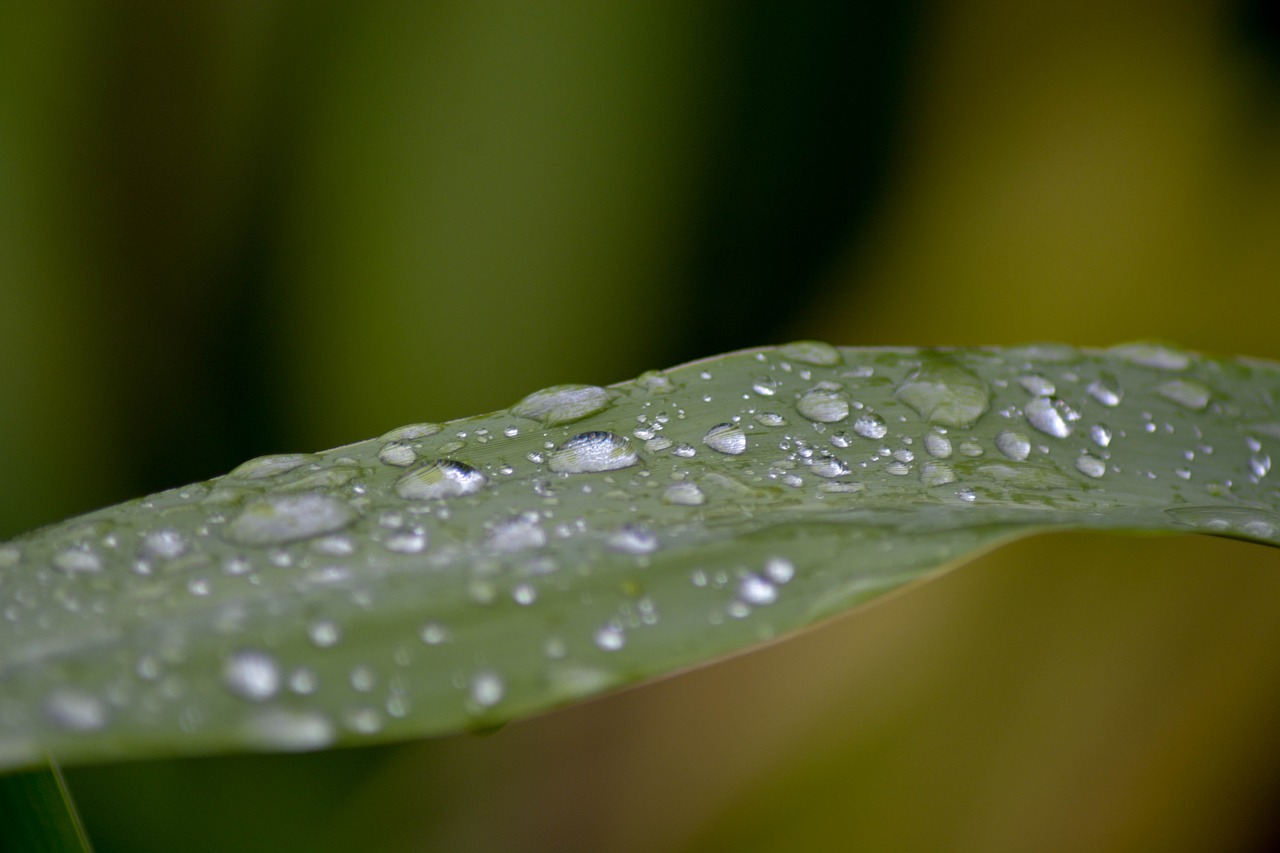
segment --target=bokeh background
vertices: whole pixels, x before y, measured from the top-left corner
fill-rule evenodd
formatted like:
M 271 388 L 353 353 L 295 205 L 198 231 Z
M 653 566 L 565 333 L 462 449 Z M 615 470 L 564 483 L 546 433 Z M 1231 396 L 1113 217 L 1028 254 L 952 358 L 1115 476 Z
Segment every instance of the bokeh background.
M 0 538 L 128 497 L 219 474 L 252 455 L 333 447 L 418 420 L 438 421 L 502 407 L 544 384 L 614 381 L 717 351 L 810 336 L 843 344 L 1006 344 L 1055 339 L 1088 346 L 1159 337 L 1199 350 L 1280 357 L 1280 15 L 1270 0 L 789 2 L 340 2 L 289 0 L 187 4 L 139 2 L 7 3 L 0 13 Z M 74 769 L 68 777 L 98 851 L 380 851 L 1271 850 L 1280 838 L 1280 556 L 1263 548 L 1215 539 L 1060 535 L 1009 546 L 940 579 L 780 644 L 695 672 L 477 736 L 305 755 L 208 758 Z

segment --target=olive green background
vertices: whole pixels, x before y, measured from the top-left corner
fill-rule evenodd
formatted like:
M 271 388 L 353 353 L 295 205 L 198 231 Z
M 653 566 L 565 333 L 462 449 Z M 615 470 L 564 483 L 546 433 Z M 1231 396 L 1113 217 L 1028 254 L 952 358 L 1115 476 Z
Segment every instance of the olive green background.
M 922 2 L 857 6 L 810 3 L 281 3 L 9 4 L 0 22 L 0 537 L 152 490 L 219 474 L 253 454 L 333 447 L 412 421 L 449 419 L 507 405 L 537 387 L 560 382 L 610 382 L 700 355 L 805 336 L 858 345 L 994 344 L 1056 339 L 1089 346 L 1157 336 L 1200 350 L 1280 358 L 1280 25 L 1262 2 Z M 99 851 L 202 850 L 1265 850 L 1280 836 L 1280 556 L 1225 540 L 1075 536 L 1026 541 L 801 637 L 695 672 L 476 737 L 311 755 L 219 758 L 79 769 L 67 776 Z

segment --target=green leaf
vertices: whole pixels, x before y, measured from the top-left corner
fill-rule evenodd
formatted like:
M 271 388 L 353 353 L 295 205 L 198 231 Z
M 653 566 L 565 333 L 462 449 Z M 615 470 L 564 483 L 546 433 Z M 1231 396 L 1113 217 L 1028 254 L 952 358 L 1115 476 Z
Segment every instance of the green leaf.
M 809 342 L 714 357 L 609 387 L 566 385 L 533 394 L 504 411 L 442 425 L 417 424 L 325 453 L 264 457 L 219 478 L 71 519 L 0 547 L 0 767 L 37 763 L 46 749 L 65 763 L 236 750 L 305 750 L 472 729 L 477 730 L 711 659 L 799 629 L 1016 537 L 1056 529 L 1206 532 L 1280 545 L 1280 494 L 1271 476 L 1269 449 L 1280 440 L 1280 365 L 1249 360 L 1212 359 L 1146 343 L 1093 352 L 1060 345 L 975 350 L 849 349 Z

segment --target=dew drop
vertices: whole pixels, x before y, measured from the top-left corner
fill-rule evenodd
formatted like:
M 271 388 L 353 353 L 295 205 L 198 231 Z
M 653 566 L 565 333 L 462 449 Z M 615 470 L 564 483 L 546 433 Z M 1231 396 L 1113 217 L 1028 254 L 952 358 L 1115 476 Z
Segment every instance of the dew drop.
M 417 423 L 407 425 L 391 430 L 380 437 L 380 441 L 388 443 L 393 442 L 412 441 L 431 436 L 443 430 L 441 425 L 432 423 Z
M 623 629 L 615 623 L 610 622 L 598 629 L 594 636 L 594 641 L 597 647 L 604 651 L 619 651 L 625 646 L 626 638 Z
M 823 388 L 814 388 L 804 393 L 796 403 L 797 411 L 807 419 L 822 423 L 835 423 L 846 419 L 850 413 L 850 404 L 848 398 L 841 392 Z
M 1115 378 L 1108 376 L 1104 376 L 1093 382 L 1087 387 L 1087 391 L 1094 400 L 1107 407 L 1115 407 L 1120 403 L 1123 397 L 1123 392 Z
M 766 560 L 764 568 L 765 575 L 773 582 L 777 584 L 786 584 L 795 576 L 795 568 L 793 563 L 784 557 L 774 556 Z
M 751 574 L 742 579 L 738 588 L 738 597 L 746 603 L 757 606 L 764 606 L 775 602 L 778 597 L 778 590 L 771 582 L 755 574 Z
M 950 440 L 947 436 L 933 432 L 929 432 L 924 437 L 924 445 L 926 450 L 932 457 L 943 459 L 949 458 L 952 454 L 952 444 Z
M 1113 435 L 1110 429 L 1103 424 L 1096 424 L 1090 427 L 1090 439 L 1098 446 L 1104 448 L 1110 445 Z
M 77 689 L 63 686 L 55 688 L 46 698 L 43 704 L 43 711 L 48 720 L 54 725 L 65 730 L 83 732 L 100 730 L 106 726 L 108 719 L 108 708 L 102 700 L 90 693 Z
M 815 341 L 799 341 L 778 347 L 778 355 L 791 360 L 817 366 L 828 367 L 835 366 L 841 363 L 841 356 L 838 349 L 827 343 Z
M 760 413 L 756 415 L 756 421 L 763 426 L 770 427 L 776 427 L 785 426 L 787 422 L 780 414 L 774 413 Z
M 1155 388 L 1156 393 L 1189 409 L 1199 411 L 1207 407 L 1211 394 L 1210 390 L 1203 384 L 1195 380 L 1177 379 L 1163 383 Z
M 1106 473 L 1106 462 L 1089 454 L 1080 455 L 1076 460 L 1076 467 L 1082 473 L 1092 478 L 1100 478 Z
M 465 463 L 450 459 L 438 459 L 414 468 L 399 478 L 395 485 L 395 491 L 400 497 L 411 500 L 434 500 L 475 494 L 485 487 L 487 479 L 479 470 Z
M 628 524 L 623 526 L 609 536 L 607 543 L 610 549 L 624 553 L 638 555 L 651 553 L 657 550 L 659 546 L 658 536 L 646 526 L 635 524 Z
M 772 396 L 776 393 L 780 383 L 774 377 L 764 376 L 754 379 L 752 385 L 752 390 L 757 394 L 763 396 Z
M 948 464 L 941 462 L 925 462 L 921 468 L 921 484 L 927 487 L 933 487 L 948 484 L 956 481 L 957 477 L 952 469 Z
M 423 642 L 428 645 L 439 645 L 448 641 L 449 637 L 449 631 L 442 625 L 435 622 L 429 622 L 423 626 L 420 632 L 420 637 Z
M 1271 460 L 1268 453 L 1256 453 L 1249 458 L 1249 466 L 1254 476 L 1260 479 L 1264 477 L 1268 474 L 1271 467 Z
M 1067 421 L 1076 417 L 1058 398 L 1038 397 L 1028 402 L 1024 409 L 1025 416 L 1029 424 L 1036 429 L 1053 437 L 1065 438 L 1071 435 L 1072 430 Z
M 603 388 L 591 385 L 558 385 L 530 394 L 512 407 L 511 412 L 518 416 L 542 422 L 546 426 L 555 426 L 574 422 L 605 410 L 611 403 L 611 393 Z
M 15 545 L 0 545 L 0 568 L 10 568 L 18 565 L 21 559 L 21 550 Z
M 1009 459 L 1017 461 L 1026 460 L 1030 453 L 1031 447 L 1030 442 L 1026 435 L 1020 432 L 1010 431 L 1003 431 L 996 438 L 997 449 Z
M 1186 369 L 1190 363 L 1190 358 L 1187 353 L 1162 345 L 1146 343 L 1133 343 L 1110 348 L 1112 353 L 1129 362 L 1159 369 L 1175 371 Z
M 688 506 L 698 506 L 706 503 L 706 497 L 703 491 L 693 482 L 683 481 L 672 484 L 665 489 L 663 496 L 663 501 L 668 504 Z
M 279 669 L 274 659 L 262 651 L 244 650 L 235 653 L 226 660 L 223 669 L 223 682 L 231 692 L 249 701 L 258 702 L 269 700 L 278 693 L 281 681 Z
M 101 570 L 103 565 L 101 557 L 95 552 L 85 547 L 70 547 L 62 550 L 53 555 L 52 561 L 55 566 L 63 571 L 71 574 L 97 572 Z
M 472 677 L 470 685 L 470 696 L 472 701 L 483 709 L 496 705 L 504 697 L 506 687 L 500 676 L 491 671 L 482 671 L 477 673 Z
M 421 553 L 426 550 L 428 540 L 425 533 L 417 532 L 404 532 L 394 534 L 386 538 L 382 544 L 389 551 L 396 553 L 409 555 Z
M 175 559 L 183 555 L 187 550 L 187 542 L 180 532 L 174 529 L 167 528 L 148 533 L 143 539 L 142 548 L 147 555 L 165 559 Z
M 864 438 L 881 440 L 887 433 L 888 429 L 882 417 L 874 413 L 870 413 L 859 416 L 853 426 L 855 433 Z
M 318 712 L 268 708 L 256 713 L 248 721 L 245 733 L 249 740 L 260 747 L 284 751 L 306 751 L 322 749 L 332 744 L 335 735 L 333 725 L 328 718 Z
M 417 458 L 416 452 L 411 445 L 405 442 L 390 442 L 383 446 L 378 453 L 379 460 L 385 464 L 400 467 L 407 467 L 413 464 Z
M 1022 387 L 1030 394 L 1034 396 L 1051 396 L 1056 393 L 1056 388 L 1054 383 L 1044 376 L 1037 374 L 1031 374 L 1020 377 L 1019 382 Z
M 356 519 L 356 513 L 344 501 L 322 494 L 305 493 L 301 494 L 275 495 L 248 504 L 240 514 L 228 524 L 225 533 L 227 539 L 240 544 L 258 546 L 279 545 L 310 538 L 344 529 Z
M 559 446 L 549 457 L 548 466 L 552 471 L 562 473 L 586 473 L 607 471 L 625 468 L 638 464 L 639 458 L 627 439 L 612 432 L 594 431 L 576 435 Z
M 729 455 L 740 455 L 745 452 L 747 445 L 746 436 L 742 429 L 733 423 L 721 423 L 710 428 L 703 438 L 703 442 L 714 450 Z
M 541 526 L 539 514 L 530 510 L 498 523 L 490 533 L 489 544 L 496 550 L 509 553 L 523 550 L 539 548 L 546 544 L 546 534 Z
M 894 393 L 896 397 L 908 405 L 929 422 L 954 427 L 970 427 L 989 408 L 990 395 L 987 386 L 981 379 L 958 365 L 944 359 L 936 358 L 927 361 L 913 374 L 898 386 Z
M 320 458 L 314 454 L 279 454 L 259 457 L 248 461 L 238 466 L 229 473 L 229 477 L 240 479 L 264 479 L 274 477 L 292 470 Z
M 341 638 L 341 630 L 337 623 L 330 620 L 323 620 L 313 623 L 308 630 L 308 635 L 312 643 L 319 648 L 328 648 L 337 644 Z
M 810 469 L 817 476 L 829 479 L 848 475 L 851 470 L 845 461 L 830 455 L 824 454 L 811 464 Z

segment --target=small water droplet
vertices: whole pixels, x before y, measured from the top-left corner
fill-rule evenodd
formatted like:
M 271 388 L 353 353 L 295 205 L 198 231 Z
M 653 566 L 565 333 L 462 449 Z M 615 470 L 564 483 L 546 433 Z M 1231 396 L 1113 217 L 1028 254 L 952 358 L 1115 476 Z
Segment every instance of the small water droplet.
M 921 484 L 927 487 L 933 487 L 948 484 L 956 481 L 957 477 L 952 469 L 948 464 L 941 462 L 925 462 L 921 468 Z
M 240 514 L 227 525 L 225 532 L 226 538 L 240 544 L 258 546 L 279 545 L 302 540 L 344 529 L 356 519 L 356 513 L 344 501 L 322 494 L 305 493 L 301 494 L 274 495 L 248 504 Z
M 1090 438 L 1097 446 L 1105 448 L 1110 445 L 1113 435 L 1110 429 L 1105 424 L 1096 424 L 1090 427 Z
M 638 555 L 651 553 L 657 550 L 659 546 L 659 541 L 657 536 L 652 530 L 645 526 L 637 524 L 628 524 L 621 527 L 609 536 L 607 543 L 610 549 L 624 553 Z
M 778 590 L 771 582 L 755 574 L 751 574 L 742 579 L 738 588 L 738 596 L 742 601 L 755 606 L 764 606 L 775 602 L 778 597 Z
M 54 725 L 65 730 L 81 732 L 96 731 L 105 727 L 108 720 L 108 707 L 103 701 L 93 694 L 71 687 L 60 686 L 51 691 L 43 703 L 43 710 L 48 720 Z
M 511 412 L 518 416 L 539 421 L 548 427 L 572 423 L 605 410 L 611 403 L 611 393 L 603 388 L 591 385 L 559 385 L 535 392 L 529 395 L 512 407 Z
M 851 469 L 843 460 L 828 454 L 824 454 L 811 462 L 810 469 L 817 476 L 829 479 L 844 476 L 850 473 Z
M 1254 476 L 1260 479 L 1264 477 L 1268 474 L 1271 467 L 1271 460 L 1268 453 L 1256 453 L 1249 458 L 1249 466 Z
M 1108 407 L 1115 407 L 1120 403 L 1123 397 L 1123 393 L 1116 379 L 1108 374 L 1105 374 L 1087 387 L 1087 392 L 1099 403 Z
M 378 454 L 379 460 L 385 464 L 400 467 L 407 467 L 413 464 L 417 458 L 417 454 L 411 445 L 405 442 L 390 442 L 382 447 Z
M 474 703 L 482 708 L 487 708 L 496 705 L 503 697 L 505 693 L 505 685 L 500 676 L 491 671 L 482 671 L 477 673 L 472 677 L 470 687 L 470 697 Z
M 438 645 L 447 642 L 449 638 L 449 633 L 443 625 L 435 622 L 429 622 L 423 626 L 420 633 L 420 637 L 425 644 L 430 645 Z
M 608 471 L 629 467 L 638 464 L 639 458 L 627 439 L 612 432 L 594 431 L 576 435 L 559 446 L 549 457 L 548 466 L 552 471 L 560 473 L 588 473 Z
M 280 454 L 259 457 L 248 461 L 233 469 L 227 476 L 239 479 L 262 479 L 274 477 L 292 470 L 320 458 L 314 454 Z
M 1067 421 L 1079 418 L 1059 398 L 1038 397 L 1028 402 L 1023 411 L 1028 423 L 1036 429 L 1053 437 L 1065 438 L 1071 435 L 1072 429 Z
M 784 358 L 816 366 L 828 367 L 835 366 L 841 363 L 841 356 L 839 351 L 836 347 L 824 342 L 806 340 L 783 345 L 778 348 L 778 354 Z
M 78 573 L 97 572 L 101 570 L 103 565 L 101 557 L 86 546 L 65 548 L 53 555 L 52 562 L 56 567 L 67 573 Z
M 426 549 L 428 542 L 426 534 L 421 532 L 402 532 L 387 537 L 382 544 L 389 551 L 396 553 L 409 555 L 422 553 Z
M 312 643 L 320 648 L 328 648 L 337 644 L 341 638 L 341 630 L 337 623 L 330 620 L 322 620 L 312 624 L 308 630 L 308 635 Z
M 148 533 L 143 539 L 142 549 L 148 556 L 166 559 L 175 559 L 183 555 L 187 550 L 187 542 L 180 532 L 174 529 L 167 528 Z
M 540 523 L 538 512 L 528 511 L 502 521 L 495 525 L 489 536 L 489 544 L 497 551 L 512 552 L 543 547 L 546 543 L 546 535 Z
M 776 427 L 785 426 L 787 422 L 780 414 L 772 413 L 758 413 L 755 418 L 757 422 L 763 426 L 770 427 Z
M 663 502 L 670 504 L 688 506 L 698 506 L 706 503 L 706 497 L 702 490 L 693 482 L 684 481 L 672 484 L 665 489 L 663 496 Z
M 752 388 L 755 393 L 762 396 L 772 396 L 776 393 L 780 383 L 776 378 L 768 376 L 763 376 L 753 379 Z
M 733 423 L 721 423 L 710 428 L 703 438 L 703 442 L 714 450 L 729 455 L 739 455 L 745 452 L 747 445 L 746 436 L 742 429 Z
M 242 650 L 230 656 L 224 664 L 223 673 L 224 683 L 231 692 L 249 701 L 258 702 L 265 701 L 275 696 L 279 690 L 281 681 L 279 669 L 274 659 L 264 652 L 251 650 Z
M 824 423 L 834 423 L 844 420 L 849 416 L 851 407 L 847 396 L 838 391 L 819 387 L 805 392 L 796 403 L 796 407 L 800 414 L 809 420 Z
M 1275 542 L 1280 533 L 1280 515 L 1259 508 L 1243 507 L 1194 506 L 1169 508 L 1164 511 L 1178 520 L 1214 533 L 1230 533 L 1259 538 Z
M 597 647 L 604 651 L 619 651 L 625 646 L 626 638 L 623 629 L 615 623 L 611 622 L 598 629 L 595 634 L 594 641 Z
M 1076 460 L 1076 466 L 1079 471 L 1092 478 L 1100 478 L 1106 473 L 1106 464 L 1103 460 L 1086 453 L 1080 456 Z
M 389 443 L 391 442 L 412 441 L 431 436 L 443 430 L 441 425 L 432 423 L 417 423 L 407 425 L 391 430 L 380 437 L 380 441 Z
M 1207 407 L 1211 394 L 1210 390 L 1203 384 L 1195 380 L 1177 379 L 1163 383 L 1155 388 L 1156 393 L 1185 407 L 1197 411 L 1203 410 Z
M 1190 356 L 1186 353 L 1163 345 L 1146 343 L 1133 343 L 1110 348 L 1112 353 L 1129 362 L 1159 369 L 1176 371 L 1186 369 L 1190 363 Z
M 376 674 L 372 668 L 367 665 L 361 664 L 353 668 L 348 679 L 353 689 L 359 692 L 368 692 L 372 690 L 376 683 Z
M 989 407 L 990 394 L 985 382 L 960 366 L 942 358 L 931 358 L 895 389 L 895 396 L 911 407 L 922 417 L 932 423 L 961 428 L 972 426 Z
M 322 749 L 332 744 L 335 735 L 333 725 L 328 718 L 319 712 L 294 710 L 278 708 L 267 708 L 255 713 L 248 721 L 245 731 L 247 738 L 253 743 L 263 748 L 286 751 L 306 751 Z
M 773 582 L 777 584 L 785 584 L 792 580 L 795 574 L 795 568 L 793 563 L 784 557 L 774 556 L 766 560 L 764 567 L 765 575 Z
M 952 454 L 952 444 L 950 440 L 947 436 L 933 432 L 929 432 L 924 437 L 924 443 L 926 451 L 933 457 L 942 459 L 949 458 Z
M 853 426 L 855 433 L 864 438 L 881 440 L 887 433 L 888 429 L 882 417 L 873 413 L 868 413 L 857 418 Z
M 966 488 L 957 489 L 956 496 L 961 500 L 968 503 L 972 503 L 976 501 L 976 494 L 972 488 Z
M 1029 439 L 1024 433 L 1012 431 L 1003 431 L 996 438 L 997 449 L 1009 459 L 1017 461 L 1026 460 L 1030 453 L 1031 447 Z
M 414 468 L 399 478 L 395 485 L 395 491 L 400 497 L 411 500 L 434 500 L 476 494 L 486 486 L 487 479 L 479 470 L 465 463 L 450 459 L 438 459 Z
M 1050 379 L 1038 374 L 1031 374 L 1020 377 L 1019 382 L 1026 391 L 1034 396 L 1053 396 L 1056 392 L 1056 386 Z

